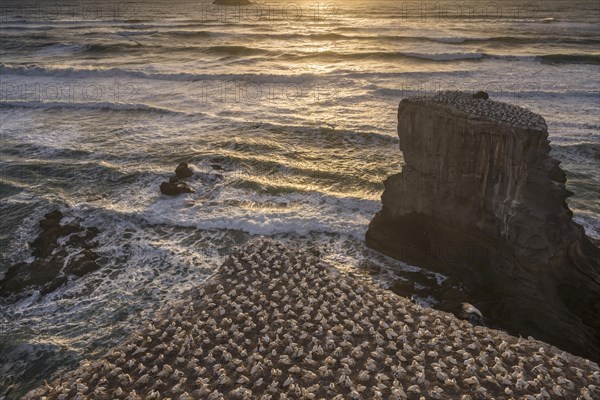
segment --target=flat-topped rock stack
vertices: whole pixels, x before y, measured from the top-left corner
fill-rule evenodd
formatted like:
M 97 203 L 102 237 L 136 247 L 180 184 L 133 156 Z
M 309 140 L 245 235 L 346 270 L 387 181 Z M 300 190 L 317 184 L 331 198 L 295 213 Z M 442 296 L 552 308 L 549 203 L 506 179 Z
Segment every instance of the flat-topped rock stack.
M 324 399 L 519 399 L 564 398 L 589 400 L 600 396 L 600 370 L 597 364 L 569 354 L 542 342 L 514 337 L 500 331 L 472 325 L 443 312 L 421 307 L 391 292 L 369 284 L 364 284 L 320 261 L 317 255 L 287 247 L 281 243 L 260 239 L 247 244 L 232 255 L 215 275 L 192 291 L 189 297 L 161 311 L 142 328 L 101 359 L 83 362 L 76 370 L 66 373 L 57 380 L 28 394 L 27 399 Z
M 527 109 L 514 105 L 502 102 L 480 98 L 465 92 L 457 91 L 448 91 L 446 92 L 440 92 L 431 96 L 423 95 L 419 95 L 409 98 L 408 101 L 415 103 L 429 103 L 434 102 L 445 105 L 456 111 L 461 111 L 472 116 L 480 116 L 500 122 L 508 123 L 514 126 L 525 127 L 535 129 L 546 130 L 547 126 L 543 117 Z
M 383 207 L 371 222 L 366 237 L 368 246 L 400 260 L 442 272 L 461 282 L 469 293 L 468 302 L 476 306 L 492 325 L 522 336 L 531 336 L 596 361 L 600 360 L 600 251 L 573 220 L 566 199 L 573 194 L 565 186 L 566 174 L 551 156 L 546 123 L 542 117 L 521 107 L 486 99 L 487 95 L 480 96 L 459 92 L 443 92 L 432 96 L 417 96 L 401 100 L 398 112 L 398 131 L 404 164 L 402 172 L 387 178 L 382 199 Z

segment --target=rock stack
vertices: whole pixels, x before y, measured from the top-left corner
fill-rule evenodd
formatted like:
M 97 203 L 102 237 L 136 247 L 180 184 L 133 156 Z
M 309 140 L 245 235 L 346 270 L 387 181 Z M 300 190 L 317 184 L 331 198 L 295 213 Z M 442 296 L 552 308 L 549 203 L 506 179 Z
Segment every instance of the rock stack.
M 472 325 L 444 312 L 421 307 L 388 291 L 343 275 L 308 252 L 292 249 L 273 241 L 260 239 L 246 245 L 231 256 L 215 275 L 192 291 L 188 297 L 160 312 L 142 328 L 101 359 L 81 362 L 80 367 L 26 395 L 24 399 L 208 399 L 258 399 L 269 400 L 292 399 L 391 399 L 512 399 L 563 398 L 591 400 L 600 396 L 600 370 L 597 364 L 559 350 L 542 342 L 513 337 L 503 332 Z
M 551 158 L 546 123 L 542 117 L 526 109 L 461 92 L 443 92 L 433 96 L 419 96 L 401 100 L 398 113 L 398 132 L 405 163 L 402 172 L 387 178 L 382 199 L 383 207 L 371 222 L 366 238 L 369 246 L 395 258 L 457 277 L 469 291 L 469 302 L 476 306 L 493 325 L 523 336 L 532 336 L 579 355 L 600 361 L 600 251 L 586 236 L 581 226 L 573 222 L 566 200 L 572 193 L 565 188 L 566 177 L 557 160 Z

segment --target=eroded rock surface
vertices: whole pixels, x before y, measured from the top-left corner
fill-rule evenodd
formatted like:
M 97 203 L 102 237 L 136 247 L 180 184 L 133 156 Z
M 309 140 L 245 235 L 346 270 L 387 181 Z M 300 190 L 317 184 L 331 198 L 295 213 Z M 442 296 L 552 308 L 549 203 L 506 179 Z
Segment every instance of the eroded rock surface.
M 572 193 L 565 188 L 566 177 L 557 160 L 550 157 L 547 127 L 543 118 L 529 110 L 459 92 L 446 92 L 433 96 L 420 96 L 402 100 L 398 113 L 398 132 L 405 163 L 402 172 L 387 178 L 382 199 L 383 207 L 371 222 L 366 238 L 369 246 L 395 258 L 458 277 L 470 292 L 469 302 L 482 311 L 487 321 L 510 332 L 543 340 L 576 354 L 600 361 L 600 251 L 585 235 L 583 228 L 571 220 L 572 214 L 565 201 Z

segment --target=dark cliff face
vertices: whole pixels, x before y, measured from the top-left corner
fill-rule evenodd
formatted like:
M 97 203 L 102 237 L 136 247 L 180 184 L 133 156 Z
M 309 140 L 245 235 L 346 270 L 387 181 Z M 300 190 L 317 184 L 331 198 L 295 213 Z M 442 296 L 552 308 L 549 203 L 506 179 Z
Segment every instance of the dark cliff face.
M 571 220 L 571 213 L 564 200 L 572 194 L 565 187 L 565 176 L 557 161 L 549 156 L 550 147 L 545 123 L 541 117 L 519 108 L 488 100 L 474 100 L 466 94 L 453 93 L 427 98 L 406 99 L 399 104 L 398 130 L 405 163 L 402 172 L 387 179 L 382 197 L 383 207 L 370 224 L 366 239 L 369 246 L 397 259 L 434 269 L 457 277 L 466 285 L 470 301 L 482 311 L 491 324 L 514 333 L 546 341 L 573 353 L 600 361 L 600 251 L 585 235 L 583 229 Z

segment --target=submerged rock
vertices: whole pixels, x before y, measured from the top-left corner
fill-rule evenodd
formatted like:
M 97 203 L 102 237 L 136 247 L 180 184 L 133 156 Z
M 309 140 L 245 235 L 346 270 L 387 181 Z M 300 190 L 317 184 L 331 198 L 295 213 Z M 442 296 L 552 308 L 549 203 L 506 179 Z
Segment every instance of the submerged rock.
M 444 92 L 434 96 L 421 96 L 402 100 L 398 113 L 398 132 L 405 163 L 402 172 L 387 178 L 382 199 L 383 207 L 371 222 L 366 237 L 367 245 L 397 259 L 428 268 L 459 278 L 469 292 L 469 301 L 479 309 L 490 324 L 524 336 L 533 336 L 576 354 L 600 361 L 600 250 L 585 235 L 582 227 L 572 221 L 566 200 L 572 193 L 565 188 L 566 178 L 557 160 L 551 158 L 546 124 L 541 116 L 519 107 L 490 100 L 482 102 L 463 92 Z
M 594 398 L 600 396 L 600 369 L 596 363 L 568 354 L 539 341 L 513 337 L 501 331 L 474 326 L 447 313 L 421 307 L 391 292 L 342 274 L 310 253 L 287 247 L 281 243 L 260 239 L 246 245 L 233 254 L 212 277 L 191 291 L 186 297 L 162 310 L 147 324 L 101 358 L 82 362 L 78 368 L 26 395 L 24 399 L 114 399 L 129 398 L 152 399 L 391 399 L 507 399 L 554 395 L 558 398 Z
M 66 283 L 70 274 L 79 277 L 96 270 L 101 267 L 96 262 L 98 255 L 90 249 L 96 246 L 93 240 L 99 232 L 97 228 L 93 227 L 85 229 L 78 224 L 70 224 L 60 225 L 63 218 L 62 212 L 56 210 L 46 214 L 39 224 L 41 231 L 35 240 L 30 244 L 34 260 L 30 262 L 22 262 L 11 266 L 0 280 L 0 296 L 8 296 L 19 292 L 27 288 L 38 288 L 42 294 L 51 292 Z M 58 244 L 60 239 L 69 236 L 69 239 L 63 244 Z

